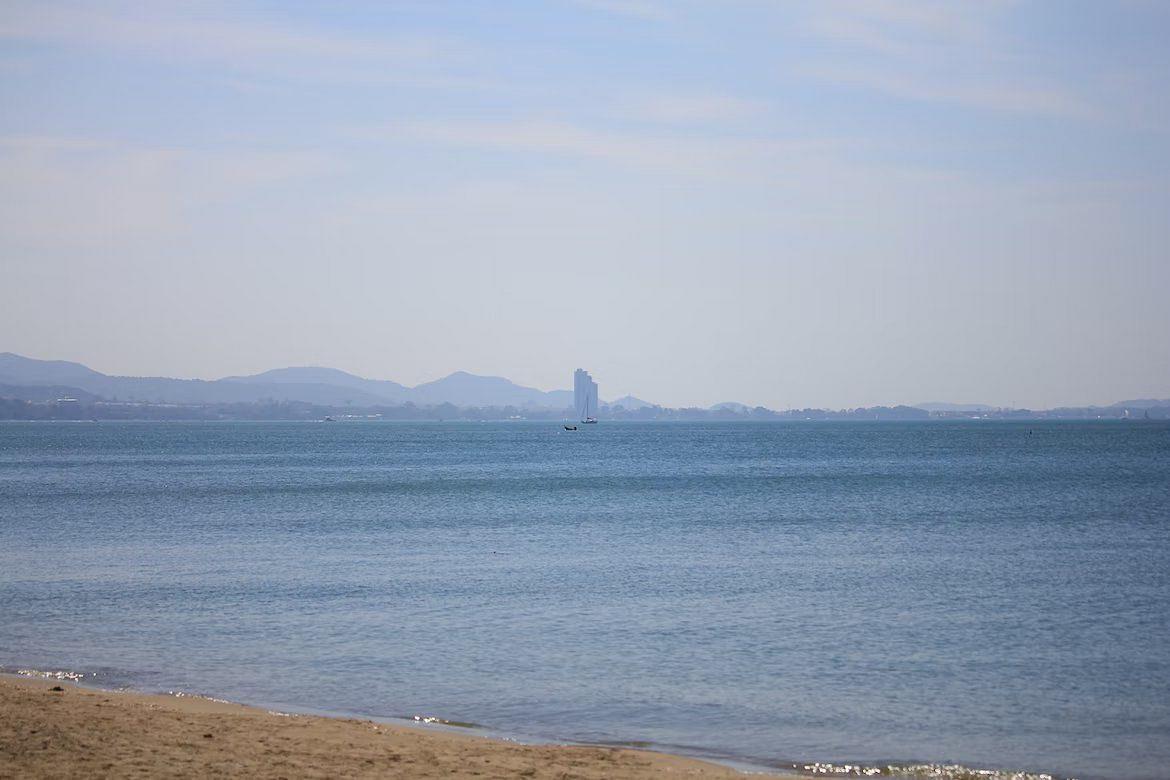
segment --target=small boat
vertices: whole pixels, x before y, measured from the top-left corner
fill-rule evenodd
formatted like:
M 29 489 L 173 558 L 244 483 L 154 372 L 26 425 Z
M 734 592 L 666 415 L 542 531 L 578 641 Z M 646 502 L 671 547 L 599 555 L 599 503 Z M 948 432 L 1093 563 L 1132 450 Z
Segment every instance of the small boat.
M 334 418 L 330 416 L 326 416 L 323 420 L 323 422 L 334 422 L 335 420 Z
M 582 421 L 585 424 L 595 424 L 598 422 L 596 418 L 590 417 L 588 417 Z
M 574 431 L 578 430 L 577 426 L 575 425 L 571 426 L 567 424 L 563 426 L 566 431 Z

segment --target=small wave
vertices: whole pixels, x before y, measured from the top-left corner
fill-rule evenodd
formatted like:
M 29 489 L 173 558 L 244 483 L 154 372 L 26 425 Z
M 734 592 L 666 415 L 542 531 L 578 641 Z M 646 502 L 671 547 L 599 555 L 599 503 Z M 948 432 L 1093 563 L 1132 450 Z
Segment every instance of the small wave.
M 173 691 L 167 691 L 167 695 L 173 696 L 177 698 L 196 698 L 201 700 L 224 704 L 234 704 L 235 702 L 228 700 L 205 695 L 171 690 Z
M 815 763 L 802 765 L 804 770 L 814 775 L 834 775 L 838 776 L 906 778 L 910 780 L 1058 780 L 1051 774 L 989 769 L 977 769 L 955 764 L 919 764 L 897 765 L 892 764 L 883 766 L 852 764 Z
M 479 728 L 479 725 L 474 723 L 449 720 L 434 716 L 414 715 L 409 718 L 416 722 L 426 724 L 435 724 L 454 727 L 465 728 Z
M 88 677 L 95 677 L 97 673 L 85 673 L 66 670 L 58 670 L 54 671 L 31 669 L 16 669 L 15 674 L 26 677 L 77 682 L 82 682 Z

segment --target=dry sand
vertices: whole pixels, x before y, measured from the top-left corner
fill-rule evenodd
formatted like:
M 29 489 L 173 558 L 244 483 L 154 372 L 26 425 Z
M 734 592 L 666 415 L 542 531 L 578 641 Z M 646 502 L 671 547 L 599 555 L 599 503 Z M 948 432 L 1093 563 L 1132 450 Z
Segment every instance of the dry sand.
M 0 778 L 183 777 L 317 778 L 336 777 L 452 778 L 635 778 L 662 777 L 743 778 L 742 774 L 725 767 L 693 759 L 637 750 L 551 745 L 530 746 L 484 737 L 349 719 L 309 716 L 285 716 L 246 706 L 197 698 L 93 690 L 51 680 L 0 677 Z

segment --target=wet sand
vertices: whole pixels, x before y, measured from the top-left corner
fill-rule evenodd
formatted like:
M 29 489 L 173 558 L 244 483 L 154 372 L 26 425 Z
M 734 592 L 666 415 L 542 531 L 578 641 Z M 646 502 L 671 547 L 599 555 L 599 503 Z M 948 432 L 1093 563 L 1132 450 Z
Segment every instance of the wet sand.
M 505 740 L 352 719 L 277 714 L 256 708 L 199 698 L 93 690 L 58 681 L 0 676 L 0 778 L 183 777 L 318 778 L 335 777 L 448 778 L 641 778 L 656 777 L 743 778 L 742 772 L 700 760 L 639 750 L 555 745 L 520 745 Z

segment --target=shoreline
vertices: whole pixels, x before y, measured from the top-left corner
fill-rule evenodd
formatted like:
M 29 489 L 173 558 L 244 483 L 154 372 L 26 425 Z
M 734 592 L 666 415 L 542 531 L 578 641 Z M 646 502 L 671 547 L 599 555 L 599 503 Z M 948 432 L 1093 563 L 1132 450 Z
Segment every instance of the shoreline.
M 734 778 L 754 774 L 793 779 L 799 776 L 755 767 L 744 770 L 703 759 L 632 747 L 548 743 L 530 744 L 453 727 L 325 715 L 289 713 L 189 694 L 157 694 L 91 687 L 71 680 L 0 673 L 0 778 L 17 777 L 122 776 L 140 773 L 171 776 L 250 775 L 261 777 L 324 776 L 606 778 L 648 778 L 668 774 L 681 777 Z
M 251 704 L 183 691 L 148 692 L 134 687 L 107 688 L 87 682 L 83 673 L 0 666 L 0 778 L 123 777 L 134 773 L 174 777 L 237 776 L 245 773 L 263 778 L 328 777 L 478 778 L 531 777 L 564 780 L 639 780 L 667 775 L 721 780 L 754 776 L 787 780 L 832 776 L 888 776 L 919 780 L 1071 780 L 1075 777 L 1032 770 L 982 768 L 951 762 L 856 762 L 770 763 L 672 745 L 637 742 L 588 742 L 542 737 L 426 715 L 380 716 L 322 710 L 291 704 Z M 199 742 L 191 736 L 201 722 L 210 729 L 194 736 L 213 741 L 218 730 L 234 737 L 230 744 Z M 289 746 L 288 730 L 310 742 Z M 156 760 L 148 767 L 142 763 L 147 752 Z M 152 732 L 149 713 L 157 714 Z

